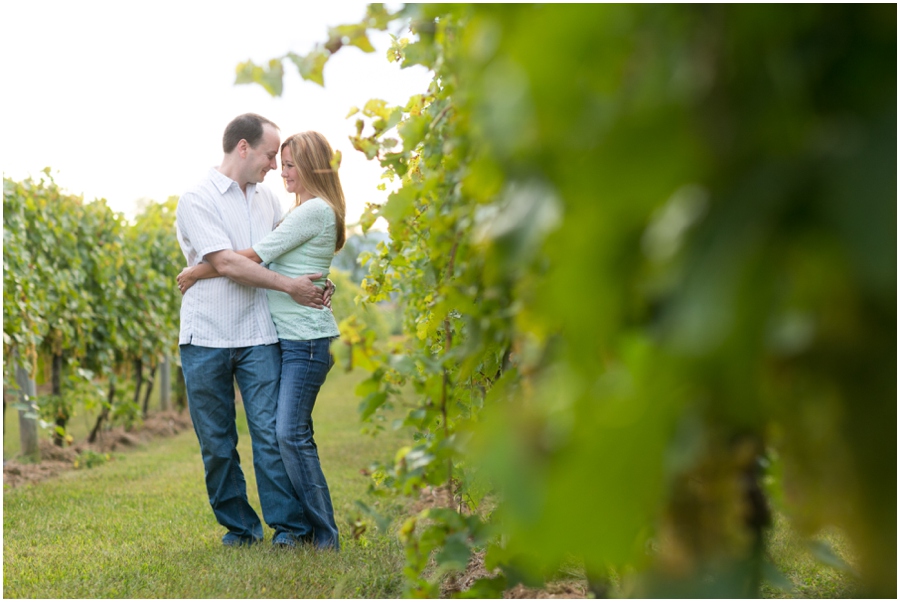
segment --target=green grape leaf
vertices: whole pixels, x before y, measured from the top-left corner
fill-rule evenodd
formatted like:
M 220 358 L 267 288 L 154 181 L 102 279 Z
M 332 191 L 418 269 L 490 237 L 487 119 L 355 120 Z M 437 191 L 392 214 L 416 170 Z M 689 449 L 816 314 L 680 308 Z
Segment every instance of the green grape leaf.
M 467 540 L 468 534 L 464 532 L 459 533 L 453 533 L 446 537 L 443 547 L 440 550 L 435 556 L 435 561 L 442 570 L 455 570 L 462 571 L 466 569 L 471 553 Z
M 365 24 L 359 24 L 355 25 L 342 25 L 329 29 L 328 35 L 331 40 L 340 40 L 342 45 L 349 45 L 354 46 L 367 53 L 374 52 L 374 48 L 369 40 L 366 32 L 368 28 Z
M 287 57 L 295 64 L 301 77 L 306 80 L 316 83 L 324 87 L 324 80 L 323 73 L 324 67 L 328 60 L 330 53 L 323 48 L 319 48 L 304 56 L 298 55 L 294 53 L 288 53 Z
M 412 214 L 417 193 L 413 188 L 406 186 L 388 196 L 388 201 L 379 211 L 379 215 L 392 224 L 400 221 Z
M 280 59 L 271 59 L 267 68 L 255 65 L 251 60 L 240 64 L 236 67 L 236 84 L 256 83 L 260 85 L 273 96 L 281 96 L 283 89 L 283 66 Z

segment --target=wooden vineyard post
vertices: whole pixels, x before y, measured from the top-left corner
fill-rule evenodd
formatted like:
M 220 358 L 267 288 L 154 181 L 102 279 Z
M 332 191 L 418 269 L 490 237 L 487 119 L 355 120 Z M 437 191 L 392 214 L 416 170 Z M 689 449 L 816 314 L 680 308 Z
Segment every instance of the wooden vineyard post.
M 19 422 L 21 455 L 34 462 L 40 462 L 40 453 L 38 443 L 38 425 L 36 416 L 37 410 L 34 400 L 36 393 L 35 381 L 24 367 L 17 365 L 16 370 L 16 377 L 21 403 L 30 409 L 19 409 Z
M 171 373 L 171 362 L 169 356 L 165 354 L 160 366 L 160 411 L 167 411 L 170 409 Z

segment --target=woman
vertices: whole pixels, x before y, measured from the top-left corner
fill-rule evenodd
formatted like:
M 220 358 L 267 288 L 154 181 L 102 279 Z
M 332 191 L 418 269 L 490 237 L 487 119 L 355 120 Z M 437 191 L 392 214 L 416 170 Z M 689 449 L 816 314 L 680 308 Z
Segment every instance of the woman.
M 268 303 L 282 349 L 282 368 L 276 422 L 277 440 L 286 469 L 313 530 L 313 541 L 317 547 L 339 549 L 339 540 L 329 491 L 320 463 L 314 438 L 312 412 L 317 395 L 333 362 L 330 353 L 330 342 L 340 334 L 333 315 L 329 309 L 316 309 L 298 305 L 285 293 L 268 290 Z M 281 146 L 282 175 L 287 191 L 295 193 L 295 204 L 276 229 L 251 248 L 236 252 L 258 262 L 269 263 L 269 268 L 290 277 L 320 272 L 324 275 L 317 284 L 324 286 L 334 254 L 341 249 L 345 241 L 345 201 L 338 173 L 331 165 L 333 151 L 325 138 L 317 132 L 305 132 L 288 137 Z M 219 276 L 214 268 L 205 262 L 184 270 L 177 278 L 182 293 L 199 279 Z

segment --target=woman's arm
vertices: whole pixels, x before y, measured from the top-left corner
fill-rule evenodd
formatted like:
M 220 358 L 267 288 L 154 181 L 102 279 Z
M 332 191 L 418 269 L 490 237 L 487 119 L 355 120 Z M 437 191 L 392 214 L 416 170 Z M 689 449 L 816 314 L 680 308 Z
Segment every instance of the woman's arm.
M 256 261 L 262 261 L 258 253 L 266 257 L 266 261 L 272 261 L 291 250 L 307 242 L 322 232 L 329 222 L 334 220 L 334 211 L 321 200 L 316 202 L 308 202 L 294 208 L 285 216 L 279 226 L 254 245 L 257 253 L 252 256 L 240 253 Z M 331 299 L 335 289 L 334 283 L 330 280 L 326 279 L 323 304 L 331 310 Z
M 257 263 L 262 263 L 261 259 L 254 249 L 252 248 L 243 249 L 235 252 L 240 255 L 241 255 L 250 259 Z
M 183 294 L 198 280 L 217 277 L 221 277 L 221 275 L 211 263 L 204 262 L 194 266 L 185 268 L 176 278 L 180 292 Z M 236 253 L 248 258 L 257 263 L 261 263 L 261 259 L 252 248 L 236 251 Z

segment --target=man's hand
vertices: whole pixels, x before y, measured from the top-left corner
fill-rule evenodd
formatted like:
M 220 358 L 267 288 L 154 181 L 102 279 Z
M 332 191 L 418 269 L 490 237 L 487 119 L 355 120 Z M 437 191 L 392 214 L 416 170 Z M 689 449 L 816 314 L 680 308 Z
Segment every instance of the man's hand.
M 323 273 L 309 274 L 291 279 L 291 283 L 286 291 L 297 304 L 319 309 L 324 309 L 324 293 L 322 289 L 314 285 L 313 281 L 322 277 Z
M 193 271 L 191 267 L 185 267 L 182 271 L 176 278 L 179 290 L 183 296 L 186 292 L 196 281 L 192 274 Z
M 324 293 L 323 303 L 327 308 L 331 309 L 331 300 L 332 296 L 336 289 L 334 283 L 329 279 L 327 279 L 325 288 Z

